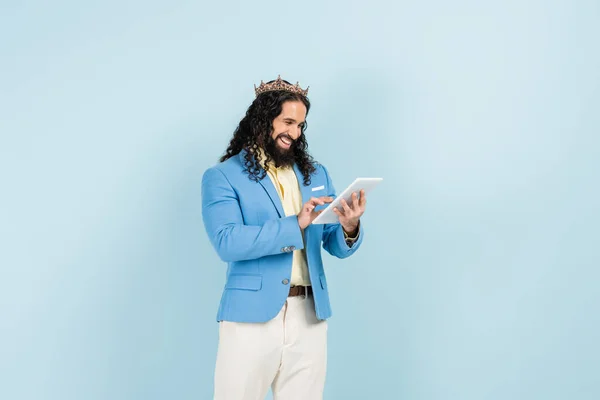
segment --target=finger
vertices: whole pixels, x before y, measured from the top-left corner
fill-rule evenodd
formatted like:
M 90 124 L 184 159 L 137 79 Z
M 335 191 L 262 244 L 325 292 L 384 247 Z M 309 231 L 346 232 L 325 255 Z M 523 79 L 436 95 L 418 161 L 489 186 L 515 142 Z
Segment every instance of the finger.
M 360 201 L 360 208 L 363 209 L 366 205 L 366 195 L 364 191 L 365 190 L 361 190 Z
M 315 197 L 311 197 L 311 198 L 308 203 L 310 203 L 316 206 L 317 205 L 322 205 L 325 203 L 320 199 Z
M 337 214 L 338 216 L 342 217 L 343 215 L 343 214 L 336 206 L 334 209 L 333 207 L 333 212 Z
M 344 210 L 345 214 L 351 213 L 352 211 L 350 207 L 349 207 L 347 203 L 343 198 L 341 201 L 342 206 Z
M 323 196 L 318 199 L 322 200 L 325 203 L 331 203 L 333 201 L 333 197 L 329 196 Z
M 354 210 L 358 210 L 359 208 L 359 203 L 358 196 L 355 191 L 355 193 L 352 194 L 352 198 L 353 208 Z M 362 189 L 361 191 L 361 198 L 362 196 Z

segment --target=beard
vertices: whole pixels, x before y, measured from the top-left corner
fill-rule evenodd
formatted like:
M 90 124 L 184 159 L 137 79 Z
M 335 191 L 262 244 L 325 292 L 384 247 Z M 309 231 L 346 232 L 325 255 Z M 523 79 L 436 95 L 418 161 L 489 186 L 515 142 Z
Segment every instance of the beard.
M 293 140 L 292 138 L 285 134 L 279 134 L 275 140 L 273 137 L 269 137 L 266 146 L 266 151 L 277 167 L 288 167 L 293 166 L 295 162 L 295 158 L 296 150 L 299 144 L 297 140 Z M 278 139 L 282 136 L 286 136 L 292 143 L 288 149 L 281 148 L 277 143 Z

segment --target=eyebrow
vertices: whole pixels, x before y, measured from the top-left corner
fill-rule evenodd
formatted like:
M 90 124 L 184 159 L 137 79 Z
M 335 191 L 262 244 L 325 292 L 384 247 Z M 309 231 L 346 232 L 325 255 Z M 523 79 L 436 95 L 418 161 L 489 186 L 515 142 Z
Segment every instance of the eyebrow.
M 290 117 L 284 117 L 284 121 L 298 122 L 296 120 Z M 301 122 L 303 123 L 306 121 Z

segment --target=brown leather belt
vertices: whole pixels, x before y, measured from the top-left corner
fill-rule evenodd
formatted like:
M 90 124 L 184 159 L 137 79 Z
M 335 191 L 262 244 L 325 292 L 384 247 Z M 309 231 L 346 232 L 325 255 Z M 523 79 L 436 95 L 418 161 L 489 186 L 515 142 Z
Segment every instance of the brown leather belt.
M 312 294 L 312 287 L 310 286 L 295 286 L 290 288 L 289 294 L 288 296 L 290 297 L 302 295 L 308 295 Z

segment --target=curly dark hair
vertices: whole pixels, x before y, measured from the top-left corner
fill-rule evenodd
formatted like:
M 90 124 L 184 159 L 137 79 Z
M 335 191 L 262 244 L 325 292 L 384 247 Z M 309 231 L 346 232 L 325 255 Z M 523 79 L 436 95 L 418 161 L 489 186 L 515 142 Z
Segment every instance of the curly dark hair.
M 233 136 L 225 153 L 219 160 L 222 162 L 238 154 L 243 150 L 247 151 L 245 158 L 245 170 L 248 174 L 250 179 L 258 182 L 264 178 L 268 170 L 268 163 L 273 160 L 268 150 L 273 144 L 272 133 L 273 129 L 272 122 L 282 111 L 283 104 L 287 101 L 302 101 L 306 108 L 308 114 L 310 103 L 307 97 L 300 94 L 286 91 L 268 91 L 260 94 L 252 103 L 244 116 L 235 130 Z M 304 185 L 309 185 L 311 181 L 310 175 L 315 172 L 314 160 L 307 150 L 308 145 L 305 137 L 306 121 L 301 128 L 301 134 L 294 143 L 292 148 L 293 154 L 293 160 L 298 166 L 303 176 Z M 256 157 L 258 149 L 265 150 L 266 161 L 264 170 Z

